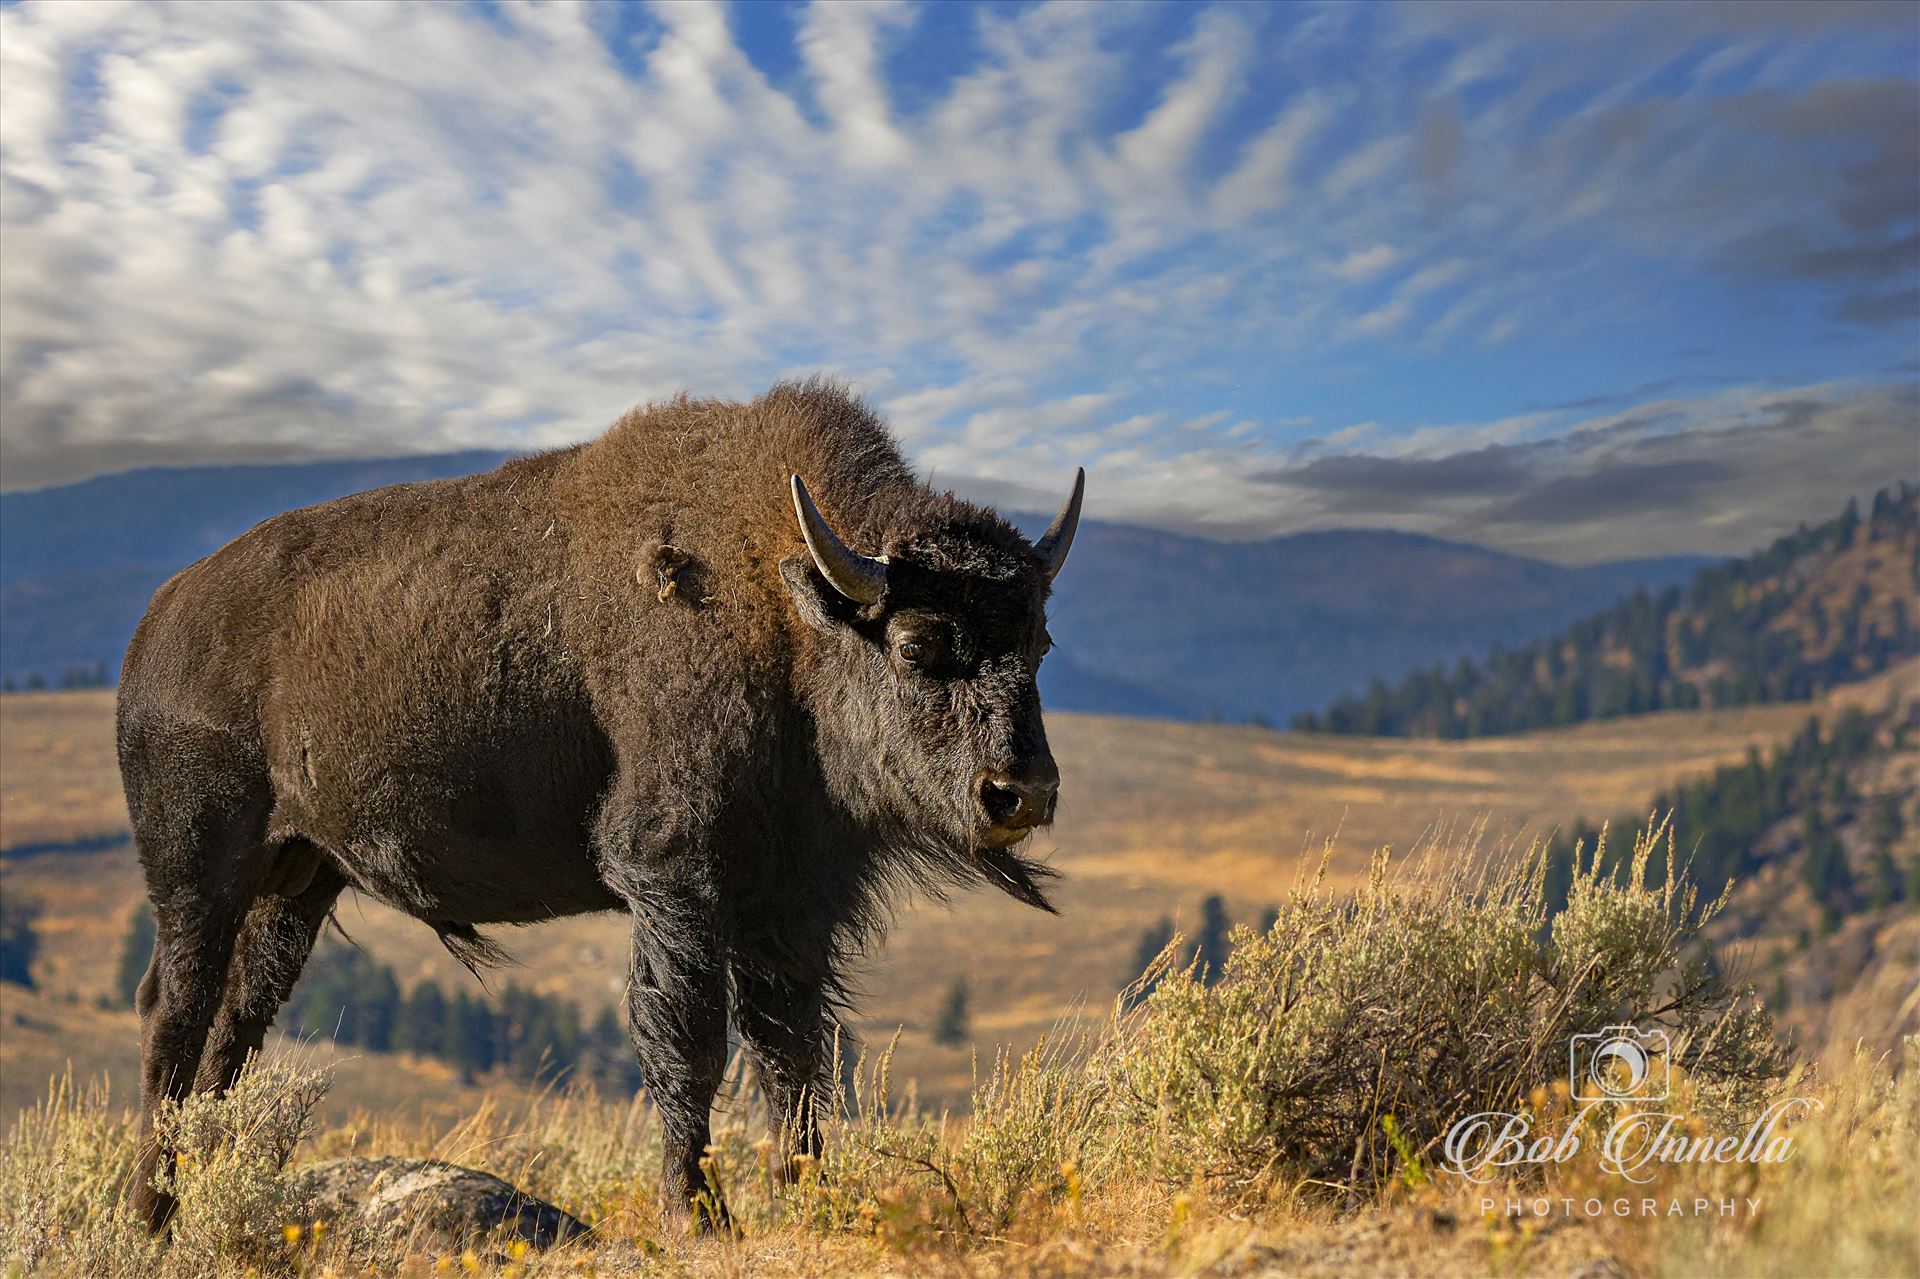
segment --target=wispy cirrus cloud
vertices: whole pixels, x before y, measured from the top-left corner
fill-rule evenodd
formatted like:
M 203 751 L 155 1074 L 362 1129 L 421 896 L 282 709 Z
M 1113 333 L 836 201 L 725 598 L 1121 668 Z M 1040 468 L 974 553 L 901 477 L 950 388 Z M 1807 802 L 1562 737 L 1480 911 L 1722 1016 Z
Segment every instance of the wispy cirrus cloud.
M 1859 433 L 1845 451 L 1895 466 L 1887 427 L 1914 429 L 1912 399 L 1862 376 L 1911 356 L 1920 265 L 1914 199 L 1915 34 L 1874 8 L 1689 11 L 1684 40 L 1642 9 L 1549 18 L 1533 6 L 932 8 L 899 4 L 769 7 L 154 5 L 127 8 L 28 3 L 0 9 L 0 395 L 6 485 L 34 485 L 140 463 L 554 444 L 586 437 L 632 402 L 682 389 L 742 396 L 794 371 L 839 371 L 881 403 L 929 470 L 1001 489 L 1084 461 L 1096 472 L 1095 513 L 1242 535 L 1378 517 L 1564 556 L 1753 536 L 1770 516 L 1706 527 L 1604 516 L 1605 474 L 1582 414 L 1684 385 L 1687 347 L 1711 338 L 1721 384 L 1619 466 L 1670 466 L 1672 498 L 1763 482 L 1755 463 L 1712 474 L 1688 451 L 1722 431 L 1749 447 L 1783 384 L 1817 385 L 1828 429 Z M 1811 478 L 1785 441 L 1767 434 L 1779 520 L 1812 514 L 1844 477 Z M 1582 517 L 1577 538 L 1537 528 L 1526 494 L 1545 489 Z

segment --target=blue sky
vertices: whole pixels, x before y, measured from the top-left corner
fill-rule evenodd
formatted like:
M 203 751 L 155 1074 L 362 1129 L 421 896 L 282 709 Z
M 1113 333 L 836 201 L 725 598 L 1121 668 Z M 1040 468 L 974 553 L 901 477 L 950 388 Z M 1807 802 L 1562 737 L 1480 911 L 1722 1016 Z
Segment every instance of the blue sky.
M 783 374 L 843 374 L 889 414 L 917 462 L 943 483 L 1020 506 L 1051 506 L 1073 464 L 1088 465 L 1093 514 L 1234 538 L 1337 525 L 1395 526 L 1571 560 L 1690 551 L 1736 552 L 1920 467 L 1920 6 L 1826 4 L 1066 5 L 11 5 L 0 12 L 0 463 L 12 488 L 144 464 L 548 445 L 587 438 L 633 402 L 678 391 L 747 396 Z

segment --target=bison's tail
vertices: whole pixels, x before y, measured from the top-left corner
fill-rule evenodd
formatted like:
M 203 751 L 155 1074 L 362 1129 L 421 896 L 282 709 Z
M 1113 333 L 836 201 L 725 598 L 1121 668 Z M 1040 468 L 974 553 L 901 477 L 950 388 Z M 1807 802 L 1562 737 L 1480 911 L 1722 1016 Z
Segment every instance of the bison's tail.
M 470 924 L 440 921 L 433 924 L 441 942 L 456 960 L 464 966 L 478 979 L 484 981 L 483 970 L 510 965 L 515 961 L 504 948 L 481 934 Z

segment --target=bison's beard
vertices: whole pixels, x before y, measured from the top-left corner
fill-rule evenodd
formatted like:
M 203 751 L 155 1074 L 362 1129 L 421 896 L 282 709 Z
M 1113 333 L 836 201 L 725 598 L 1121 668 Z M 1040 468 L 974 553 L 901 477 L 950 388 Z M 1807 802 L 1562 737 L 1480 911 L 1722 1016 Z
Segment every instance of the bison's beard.
M 1022 856 L 1012 847 L 976 847 L 973 853 L 974 859 L 981 869 L 982 878 L 1021 902 L 1052 914 L 1060 913 L 1045 895 L 1040 885 L 1057 878 L 1058 872 L 1041 862 Z
M 964 792 L 943 805 L 899 787 L 876 793 L 874 789 L 860 797 L 864 801 L 853 813 L 872 840 L 869 867 L 871 900 L 882 912 L 904 892 L 916 891 L 942 901 L 951 889 L 986 883 L 1027 905 L 1056 915 L 1060 913 L 1049 899 L 1044 886 L 1059 875 L 1054 869 L 1021 851 L 1031 845 L 1029 835 L 1000 844 L 988 843 L 973 826 L 974 814 Z
M 1020 850 L 1028 846 L 1025 840 L 997 846 L 955 832 L 942 838 L 930 822 L 889 822 L 880 845 L 883 851 L 875 866 L 889 889 L 912 887 L 941 900 L 950 889 L 977 883 L 989 884 L 1025 904 L 1053 914 L 1060 913 L 1047 896 L 1044 886 L 1059 875 L 1050 867 Z

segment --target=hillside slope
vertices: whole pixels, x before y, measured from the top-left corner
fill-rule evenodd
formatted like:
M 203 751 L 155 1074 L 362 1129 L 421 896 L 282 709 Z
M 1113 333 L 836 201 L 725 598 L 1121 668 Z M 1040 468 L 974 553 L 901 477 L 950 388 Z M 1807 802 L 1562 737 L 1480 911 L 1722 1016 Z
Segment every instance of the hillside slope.
M 1514 737 L 1458 742 L 1341 739 L 1231 727 L 1061 714 L 1048 717 L 1064 780 L 1060 820 L 1040 849 L 1062 873 L 1059 919 L 1026 909 L 997 894 L 978 892 L 909 907 L 861 980 L 860 1033 L 882 1043 L 900 1026 L 899 1077 L 919 1079 L 924 1098 L 950 1100 L 966 1095 L 975 1048 L 1029 1044 L 1064 1018 L 1099 1014 L 1130 977 L 1142 935 L 1164 917 L 1191 929 L 1207 896 L 1222 895 L 1229 918 L 1250 923 L 1315 867 L 1323 840 L 1338 836 L 1328 873 L 1335 886 L 1360 881 L 1373 851 L 1486 824 L 1479 844 L 1490 852 L 1589 814 L 1641 811 L 1648 797 L 1679 779 L 1697 779 L 1789 738 L 1807 719 L 1805 705 L 1652 715 Z M 126 822 L 113 763 L 111 696 L 106 692 L 0 696 L 0 850 L 119 832 Z M 124 843 L 0 859 L 0 890 L 43 902 L 38 980 L 50 996 L 92 1001 L 112 994 L 118 955 L 143 889 L 132 849 Z M 586 1021 L 621 997 L 628 941 L 624 921 L 609 914 L 499 932 L 521 967 L 501 977 L 578 1004 Z M 424 926 L 351 893 L 338 910 L 345 930 L 408 989 L 430 979 L 449 991 L 478 989 Z M 1829 694 L 1824 711 L 1881 704 L 1893 682 L 1920 679 L 1920 662 Z M 968 985 L 972 1042 L 937 1044 L 931 1031 L 954 982 Z
M 1323 713 L 1302 715 L 1294 724 L 1303 730 L 1366 735 L 1460 737 L 1502 733 L 1664 710 L 1805 700 L 1824 689 L 1862 678 L 1920 652 L 1920 490 L 1903 482 L 1897 490 L 1881 490 L 1864 520 L 1854 502 L 1835 520 L 1791 534 L 1749 558 L 1703 569 L 1687 587 L 1638 593 L 1550 638 L 1474 661 L 1420 670 L 1397 684 L 1378 679 L 1367 692 L 1337 700 Z
M 102 1077 L 109 1081 L 117 1104 L 138 1098 L 139 1021 L 132 1009 L 103 1007 L 65 992 L 49 993 L 0 984 L 0 1131 L 11 1125 L 22 1108 L 46 1099 L 50 1081 L 69 1075 L 80 1085 Z M 462 1080 L 457 1073 L 435 1060 L 335 1046 L 323 1039 L 300 1040 L 276 1033 L 266 1048 L 270 1056 L 287 1057 L 329 1069 L 333 1084 L 322 1113 L 332 1122 L 347 1122 L 358 1112 L 449 1121 L 481 1104 L 490 1090 Z M 504 1092 L 501 1081 L 494 1081 L 496 1096 Z
M 1706 561 L 1691 557 L 1572 568 L 1412 535 L 1359 531 L 1313 533 L 1253 543 L 1223 543 L 1090 520 L 1079 531 L 1072 570 L 1061 578 L 1052 612 L 1057 651 L 1042 673 L 1043 694 L 1053 708 L 1176 718 L 1275 721 L 1367 682 L 1502 644 L 1523 644 L 1640 588 L 1655 590 L 1686 579 Z M 274 513 L 379 485 L 469 472 L 496 464 L 500 454 L 468 453 L 357 462 L 141 470 L 52 489 L 0 495 L 0 676 L 15 685 L 110 681 L 151 592 L 169 575 Z M 1022 520 L 1036 531 L 1047 516 Z

